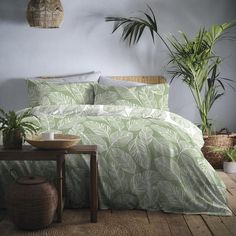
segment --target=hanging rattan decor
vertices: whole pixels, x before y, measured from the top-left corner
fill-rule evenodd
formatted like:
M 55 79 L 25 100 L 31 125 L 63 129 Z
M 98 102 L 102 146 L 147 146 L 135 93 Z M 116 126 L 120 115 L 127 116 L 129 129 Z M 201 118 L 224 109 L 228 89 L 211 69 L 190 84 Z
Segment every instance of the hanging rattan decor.
M 31 27 L 48 28 L 58 28 L 60 25 L 64 17 L 64 13 L 62 5 L 60 1 L 61 0 L 30 0 L 27 10 L 27 19 Z

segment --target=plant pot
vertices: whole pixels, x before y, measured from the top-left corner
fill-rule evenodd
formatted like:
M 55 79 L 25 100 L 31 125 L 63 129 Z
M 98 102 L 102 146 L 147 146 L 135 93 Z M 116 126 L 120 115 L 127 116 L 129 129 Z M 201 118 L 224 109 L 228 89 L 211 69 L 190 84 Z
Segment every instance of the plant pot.
M 22 147 L 22 142 L 23 138 L 22 133 L 18 130 L 12 130 L 11 132 L 7 131 L 3 131 L 3 147 L 6 149 L 21 149 Z
M 224 149 L 232 148 L 234 145 L 235 136 L 234 135 L 220 134 L 216 134 L 218 135 L 214 135 L 204 136 L 204 146 L 202 147 L 202 151 L 204 155 L 204 156 L 211 165 L 216 169 L 222 169 L 223 167 L 224 156 L 222 153 L 216 152 L 215 153 L 214 148 L 226 148 Z
M 223 166 L 224 172 L 229 173 L 236 173 L 236 162 L 226 162 L 226 160 L 223 164 Z

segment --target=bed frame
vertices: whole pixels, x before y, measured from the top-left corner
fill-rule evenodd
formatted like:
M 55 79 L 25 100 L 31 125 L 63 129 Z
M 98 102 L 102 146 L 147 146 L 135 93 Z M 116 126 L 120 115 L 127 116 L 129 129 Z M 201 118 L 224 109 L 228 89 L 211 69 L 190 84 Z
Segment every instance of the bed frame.
M 151 84 L 161 84 L 166 83 L 166 79 L 162 76 L 108 76 L 111 78 L 117 80 L 124 80 L 128 81 L 144 83 Z
M 110 78 L 117 80 L 123 80 L 135 82 L 150 84 L 161 84 L 166 83 L 166 79 L 162 76 L 107 76 Z M 51 77 L 45 76 L 47 77 L 43 76 L 45 77 L 40 77 L 38 78 L 47 79 L 51 79 L 63 77 L 63 76 L 50 76 Z M 68 77 L 66 76 L 64 76 L 64 77 Z

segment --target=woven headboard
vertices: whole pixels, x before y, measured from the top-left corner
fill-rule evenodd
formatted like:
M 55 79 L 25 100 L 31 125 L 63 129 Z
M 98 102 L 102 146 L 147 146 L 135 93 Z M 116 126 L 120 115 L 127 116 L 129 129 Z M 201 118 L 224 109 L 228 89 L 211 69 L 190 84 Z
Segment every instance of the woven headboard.
M 117 80 L 124 80 L 128 81 L 144 83 L 149 84 L 161 84 L 166 83 L 166 79 L 162 76 L 107 76 L 110 78 Z M 60 76 L 49 76 L 51 77 L 44 76 L 39 78 L 46 79 L 54 79 L 62 77 Z M 66 79 L 66 76 L 65 77 Z
M 166 79 L 162 76 L 109 76 L 110 78 L 118 80 L 125 80 L 135 82 L 137 82 L 151 84 L 161 84 L 166 83 Z

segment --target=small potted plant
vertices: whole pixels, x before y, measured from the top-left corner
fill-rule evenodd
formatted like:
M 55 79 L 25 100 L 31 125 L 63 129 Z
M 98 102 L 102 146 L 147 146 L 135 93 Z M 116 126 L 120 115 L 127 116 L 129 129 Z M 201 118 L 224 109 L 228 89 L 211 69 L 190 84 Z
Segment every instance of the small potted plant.
M 30 121 L 25 118 L 35 117 L 37 120 L 37 116 L 33 115 L 31 110 L 28 110 L 22 113 L 18 114 L 16 112 L 12 111 L 6 112 L 0 108 L 0 131 L 2 131 L 3 145 L 4 149 L 20 149 L 22 148 L 23 138 L 25 138 L 27 133 L 34 134 L 36 133 L 39 127 L 31 121 Z
M 236 173 L 236 146 L 233 147 L 235 148 L 231 148 L 227 150 L 226 150 L 222 153 L 224 153 L 225 160 L 223 164 L 223 166 L 224 172 L 229 173 Z

